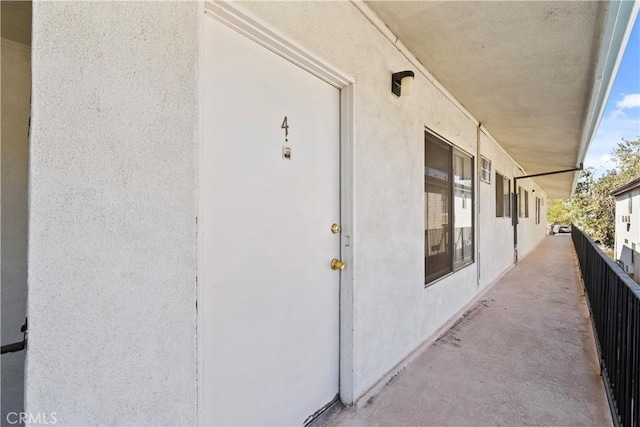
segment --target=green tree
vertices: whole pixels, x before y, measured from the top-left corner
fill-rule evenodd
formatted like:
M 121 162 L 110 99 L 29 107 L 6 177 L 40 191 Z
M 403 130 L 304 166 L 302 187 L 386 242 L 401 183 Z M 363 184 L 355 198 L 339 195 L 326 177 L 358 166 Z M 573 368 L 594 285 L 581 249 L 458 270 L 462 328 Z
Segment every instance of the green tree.
M 594 240 L 598 240 L 608 247 L 613 246 L 615 235 L 615 199 L 608 193 L 621 184 L 619 175 L 614 171 L 609 171 L 599 178 L 595 178 L 593 169 L 589 168 L 583 172 L 577 185 L 575 194 L 570 202 L 572 222 L 577 225 Z
M 635 140 L 627 140 L 623 139 L 619 142 L 614 150 L 613 159 L 616 164 L 616 171 L 622 176 L 629 178 L 628 182 L 640 176 L 640 136 Z
M 568 200 L 563 200 L 558 199 L 554 200 L 549 200 L 547 210 L 547 222 L 553 224 L 567 224 L 571 223 L 570 204 Z
M 596 176 L 592 167 L 583 171 L 577 184 L 575 194 L 568 202 L 570 213 L 571 222 L 578 226 L 593 239 L 601 241 L 606 247 L 613 247 L 615 239 L 615 198 L 609 195 L 612 190 L 633 180 L 640 176 L 640 137 L 636 140 L 623 140 L 616 145 L 612 157 L 615 167 L 600 176 Z

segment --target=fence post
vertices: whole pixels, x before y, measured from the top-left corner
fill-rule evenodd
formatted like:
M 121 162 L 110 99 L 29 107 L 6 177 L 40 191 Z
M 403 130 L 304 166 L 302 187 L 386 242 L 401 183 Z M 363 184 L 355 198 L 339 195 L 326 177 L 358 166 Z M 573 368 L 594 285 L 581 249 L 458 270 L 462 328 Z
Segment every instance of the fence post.
M 640 426 L 640 320 L 640 286 L 635 282 L 589 238 L 576 226 L 572 224 L 572 239 L 577 257 L 593 328 L 598 355 L 601 375 L 605 386 L 614 424 L 618 426 Z

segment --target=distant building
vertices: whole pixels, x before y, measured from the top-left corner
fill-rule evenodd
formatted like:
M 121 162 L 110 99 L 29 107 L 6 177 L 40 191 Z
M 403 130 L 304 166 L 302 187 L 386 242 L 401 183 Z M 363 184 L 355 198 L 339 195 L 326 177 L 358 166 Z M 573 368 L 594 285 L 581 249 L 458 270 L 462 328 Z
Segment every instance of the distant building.
M 638 251 L 640 248 L 640 177 L 612 191 L 610 194 L 616 198 L 615 221 L 615 259 L 622 269 L 630 275 L 637 282 L 640 278 L 640 260 L 638 256 Z

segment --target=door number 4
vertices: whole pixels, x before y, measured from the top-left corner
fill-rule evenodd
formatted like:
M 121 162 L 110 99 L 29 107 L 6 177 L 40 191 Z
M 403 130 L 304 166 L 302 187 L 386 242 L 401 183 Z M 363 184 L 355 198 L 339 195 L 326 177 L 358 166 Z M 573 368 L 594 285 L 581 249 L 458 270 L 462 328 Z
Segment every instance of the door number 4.
M 281 128 L 285 130 L 285 141 L 287 141 L 288 135 L 288 130 L 289 128 L 287 116 L 285 116 L 281 126 Z

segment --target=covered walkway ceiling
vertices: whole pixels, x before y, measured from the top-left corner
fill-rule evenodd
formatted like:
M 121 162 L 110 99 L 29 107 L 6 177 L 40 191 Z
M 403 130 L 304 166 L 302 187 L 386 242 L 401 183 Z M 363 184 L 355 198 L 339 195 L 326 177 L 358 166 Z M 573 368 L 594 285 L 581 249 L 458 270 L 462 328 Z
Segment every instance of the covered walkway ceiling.
M 368 5 L 400 40 L 434 76 L 492 135 L 529 174 L 573 168 L 582 162 L 600 116 L 623 49 L 638 9 L 632 2 L 613 3 L 584 1 L 467 2 L 401 1 L 367 1 Z M 577 174 L 568 173 L 535 179 L 553 197 L 568 197 L 572 191 Z

